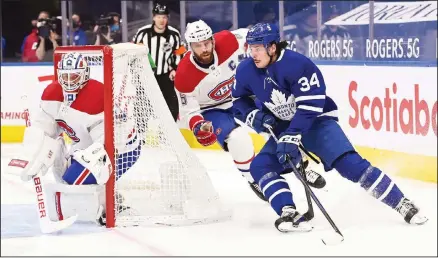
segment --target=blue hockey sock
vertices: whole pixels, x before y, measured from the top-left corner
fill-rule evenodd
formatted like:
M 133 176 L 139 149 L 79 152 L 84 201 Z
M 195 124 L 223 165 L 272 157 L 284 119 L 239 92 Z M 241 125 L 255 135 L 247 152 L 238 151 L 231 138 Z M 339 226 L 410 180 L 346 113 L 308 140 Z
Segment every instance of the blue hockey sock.
M 404 195 L 395 183 L 384 173 L 379 169 L 370 165 L 365 172 L 359 181 L 360 185 L 370 194 L 377 199 L 381 201 L 389 206 L 394 209 L 395 209 L 401 200 L 404 196 Z
M 288 206 L 295 206 L 293 199 L 292 193 L 286 180 L 281 176 L 274 172 L 270 172 L 263 175 L 259 182 L 259 185 L 264 195 L 268 200 L 272 207 L 278 215 L 281 215 L 283 207 Z
M 395 208 L 404 196 L 404 195 L 395 183 L 384 173 L 379 169 L 371 165 L 368 161 L 364 159 L 356 152 L 352 152 L 346 154 L 335 162 L 333 167 L 344 177 L 354 182 L 359 182 L 362 188 L 363 188 L 374 197 L 391 207 Z

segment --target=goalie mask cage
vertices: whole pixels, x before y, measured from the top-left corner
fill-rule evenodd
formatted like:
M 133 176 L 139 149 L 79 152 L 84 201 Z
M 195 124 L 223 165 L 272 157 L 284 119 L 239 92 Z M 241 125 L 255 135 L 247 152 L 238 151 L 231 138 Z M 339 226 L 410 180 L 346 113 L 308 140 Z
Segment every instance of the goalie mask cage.
M 63 54 L 78 52 L 84 56 L 90 68 L 90 78 L 102 82 L 104 86 L 104 101 L 105 147 L 112 165 L 112 173 L 106 185 L 106 213 L 107 227 L 156 224 L 169 225 L 182 225 L 212 222 L 228 218 L 230 213 L 223 209 L 217 193 L 205 169 L 188 145 L 174 121 L 149 64 L 147 47 L 128 42 L 109 46 L 72 46 L 58 47 L 54 53 L 55 75 L 57 65 Z

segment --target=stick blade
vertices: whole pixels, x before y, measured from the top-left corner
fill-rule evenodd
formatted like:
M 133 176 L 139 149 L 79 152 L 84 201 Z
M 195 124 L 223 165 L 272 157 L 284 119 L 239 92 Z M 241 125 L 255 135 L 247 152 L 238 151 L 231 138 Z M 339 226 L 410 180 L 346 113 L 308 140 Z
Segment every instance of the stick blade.
M 344 240 L 344 238 L 340 233 L 331 231 L 331 232 L 327 234 L 321 239 L 324 244 L 327 245 L 337 245 L 343 242 Z
M 48 219 L 46 220 L 41 221 L 40 225 L 42 233 L 51 233 L 62 230 L 71 226 L 77 219 L 78 215 L 75 215 L 73 216 L 61 221 L 52 221 Z

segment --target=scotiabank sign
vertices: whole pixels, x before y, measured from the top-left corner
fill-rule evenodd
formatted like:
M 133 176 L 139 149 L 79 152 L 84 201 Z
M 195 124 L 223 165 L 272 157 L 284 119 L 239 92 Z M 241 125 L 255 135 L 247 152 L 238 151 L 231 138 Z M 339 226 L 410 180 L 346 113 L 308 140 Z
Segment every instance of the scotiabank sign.
M 436 67 L 386 67 L 346 66 L 321 66 L 327 88 L 327 94 L 334 99 L 339 108 L 340 123 L 354 144 L 363 146 L 409 153 L 436 156 L 437 150 L 437 85 L 436 78 L 437 74 Z
M 437 101 L 430 104 L 424 100 L 420 94 L 420 84 L 413 85 L 412 98 L 403 98 L 397 97 L 397 92 L 398 88 L 396 83 L 393 83 L 391 88 L 382 89 L 383 96 L 365 96 L 360 99 L 354 97 L 354 93 L 358 92 L 360 87 L 356 81 L 352 81 L 349 86 L 348 93 L 349 103 L 354 112 L 349 118 L 349 125 L 354 128 L 361 126 L 365 129 L 372 129 L 378 131 L 383 130 L 396 133 L 400 131 L 404 134 L 413 134 L 425 136 L 432 132 L 437 136 Z M 366 85 L 361 86 L 366 88 Z

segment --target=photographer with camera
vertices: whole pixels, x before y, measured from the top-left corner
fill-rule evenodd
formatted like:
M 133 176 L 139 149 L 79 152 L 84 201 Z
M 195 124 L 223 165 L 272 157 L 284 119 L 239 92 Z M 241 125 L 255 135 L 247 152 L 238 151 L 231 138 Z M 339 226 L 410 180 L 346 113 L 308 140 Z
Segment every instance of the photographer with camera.
M 22 61 L 25 62 L 52 61 L 53 57 L 53 52 L 55 48 L 59 45 L 60 36 L 56 32 L 56 18 L 50 18 L 49 13 L 45 11 L 39 13 L 36 25 L 32 30 L 32 31 L 26 38 L 23 44 L 22 57 Z
M 120 26 L 120 15 L 115 12 L 110 12 L 106 17 L 102 15 L 96 22 L 94 29 L 94 33 L 96 34 L 96 38 L 95 45 L 109 45 L 123 42 L 122 41 Z

